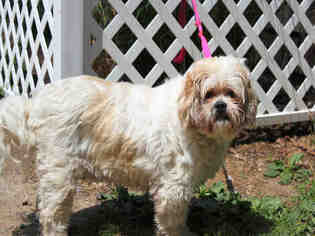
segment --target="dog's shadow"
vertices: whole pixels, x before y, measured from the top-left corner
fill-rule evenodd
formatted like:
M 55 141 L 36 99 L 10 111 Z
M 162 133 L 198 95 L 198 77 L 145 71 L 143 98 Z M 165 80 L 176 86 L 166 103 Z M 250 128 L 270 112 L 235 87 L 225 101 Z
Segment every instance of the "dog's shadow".
M 143 196 L 133 196 L 126 199 L 119 199 L 103 200 L 101 204 L 78 211 L 71 216 L 69 231 L 69 236 L 112 236 L 116 235 L 145 236 L 150 236 L 154 235 L 155 228 L 153 218 L 154 213 L 153 208 L 153 204 L 146 194 Z M 258 235 L 269 232 L 273 223 L 262 216 L 255 213 L 251 210 L 251 202 L 244 200 L 236 202 L 238 203 L 217 201 L 214 198 L 204 197 L 192 200 L 187 224 L 191 230 L 199 235 L 223 235 L 234 236 Z M 40 236 L 40 227 L 36 213 L 28 214 L 25 224 L 18 226 L 12 233 L 13 236 Z

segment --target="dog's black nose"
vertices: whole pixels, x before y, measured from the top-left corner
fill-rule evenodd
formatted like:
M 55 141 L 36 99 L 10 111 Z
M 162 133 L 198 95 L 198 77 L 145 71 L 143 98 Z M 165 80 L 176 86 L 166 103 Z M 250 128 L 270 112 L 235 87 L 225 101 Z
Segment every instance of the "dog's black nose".
M 217 112 L 223 113 L 226 112 L 227 105 L 224 101 L 220 100 L 218 101 L 214 104 L 215 109 L 216 107 Z

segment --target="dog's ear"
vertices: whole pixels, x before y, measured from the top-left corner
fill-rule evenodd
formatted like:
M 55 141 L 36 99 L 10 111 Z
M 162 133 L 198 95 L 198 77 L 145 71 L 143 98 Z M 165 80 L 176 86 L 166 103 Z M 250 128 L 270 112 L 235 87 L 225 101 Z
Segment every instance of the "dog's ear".
M 256 96 L 252 87 L 252 82 L 250 78 L 250 72 L 247 66 L 246 65 L 246 58 L 239 58 L 241 66 L 239 69 L 240 75 L 241 76 L 244 87 L 243 95 L 245 110 L 245 119 L 244 126 L 248 127 L 252 127 L 255 126 L 256 122 L 256 117 L 258 100 Z
M 205 79 L 205 70 L 209 75 L 209 63 L 213 63 L 213 59 L 202 59 L 192 64 L 189 70 L 185 73 L 184 78 L 184 84 L 183 89 L 179 96 L 178 100 L 179 108 L 179 118 L 183 127 L 187 128 L 190 127 L 196 127 L 200 121 L 200 109 L 202 93 L 202 85 Z
M 193 75 L 192 71 L 188 71 L 185 75 L 184 78 L 185 80 L 184 87 L 179 96 L 178 101 L 179 106 L 178 115 L 181 122 L 183 126 L 187 128 L 187 127 L 191 125 L 192 122 L 191 117 L 191 111 L 193 104 L 194 86 L 193 79 Z
M 249 127 L 254 127 L 256 123 L 256 119 L 257 109 L 258 100 L 254 92 L 252 87 L 251 82 L 247 77 L 244 82 L 245 82 L 245 107 L 246 111 L 245 118 L 245 125 Z

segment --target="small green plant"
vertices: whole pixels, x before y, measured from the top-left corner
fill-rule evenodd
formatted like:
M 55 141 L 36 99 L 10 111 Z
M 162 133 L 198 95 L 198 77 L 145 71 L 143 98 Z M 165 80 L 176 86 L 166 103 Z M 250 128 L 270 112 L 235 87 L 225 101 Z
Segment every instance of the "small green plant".
M 236 204 L 240 199 L 240 194 L 236 192 L 234 193 L 225 190 L 225 184 L 221 181 L 217 181 L 219 182 L 215 182 L 211 187 L 207 187 L 206 185 L 201 185 L 197 194 L 199 198 L 203 198 L 208 197 L 215 199 L 216 201 L 229 202 L 233 204 Z
M 251 208 L 256 212 L 262 215 L 268 219 L 273 219 L 276 215 L 280 214 L 284 207 L 282 202 L 280 198 L 277 197 L 265 196 L 261 198 L 253 197 L 248 199 L 251 201 Z
M 130 192 L 127 191 L 129 190 L 125 187 L 119 185 L 112 188 L 110 193 L 100 193 L 98 198 L 103 201 L 110 200 L 116 200 L 120 202 L 123 201 L 127 201 L 132 198 L 136 196 L 134 193 Z
M 272 232 L 276 235 L 285 235 L 308 236 L 313 236 L 315 233 L 315 181 L 313 180 L 312 182 L 306 181 L 298 186 L 297 185 L 298 192 L 297 196 L 293 197 L 292 202 L 292 206 L 283 208 L 283 211 L 276 217 L 274 217 L 275 226 Z
M 283 161 L 279 160 L 276 160 L 274 161 L 270 164 L 268 165 L 267 169 L 264 173 L 264 176 L 272 178 L 279 176 L 283 171 L 285 167 Z
M 218 182 L 209 187 L 205 185 L 200 186 L 197 190 L 196 197 L 192 202 L 188 222 L 191 230 L 205 236 L 249 236 L 253 235 L 270 236 L 286 235 L 303 236 L 311 236 L 315 235 L 315 181 L 308 180 L 296 185 L 298 194 L 290 199 L 290 204 L 286 204 L 278 197 L 271 196 L 255 197 L 241 197 L 239 193 L 234 194 L 226 190 L 226 185 L 222 182 Z M 115 187 L 110 197 L 114 202 L 113 212 L 111 220 L 105 223 L 99 232 L 99 236 L 127 235 L 122 232 L 131 232 L 130 235 L 152 235 L 153 227 L 152 221 L 153 217 L 152 205 L 145 200 L 128 193 L 127 189 L 123 187 Z M 288 168 L 297 165 L 301 157 L 295 156 L 283 168 Z M 111 209 L 107 202 L 107 211 Z
M 276 160 L 271 163 L 267 166 L 267 170 L 264 172 L 264 176 L 272 178 L 278 177 L 279 175 L 280 179 L 279 183 L 285 185 L 291 184 L 293 180 L 294 181 L 301 182 L 306 180 L 310 175 L 311 177 L 311 171 L 305 168 L 298 164 L 302 159 L 305 155 L 301 153 L 296 153 L 291 156 L 288 161 L 288 162 L 287 166 L 282 160 Z

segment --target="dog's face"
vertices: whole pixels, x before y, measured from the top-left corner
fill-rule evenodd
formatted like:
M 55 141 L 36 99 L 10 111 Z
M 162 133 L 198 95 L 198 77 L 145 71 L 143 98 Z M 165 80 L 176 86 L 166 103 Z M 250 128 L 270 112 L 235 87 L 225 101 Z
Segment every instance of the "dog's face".
M 232 55 L 227 57 L 216 57 L 208 59 L 203 59 L 193 64 L 190 70 L 186 73 L 184 89 L 179 98 L 179 117 L 183 126 L 197 130 L 200 133 L 211 137 L 216 136 L 222 136 L 228 138 L 234 138 L 238 131 L 244 126 L 252 125 L 255 121 L 256 113 L 256 106 L 257 102 L 250 85 L 249 72 L 242 59 L 232 57 Z

